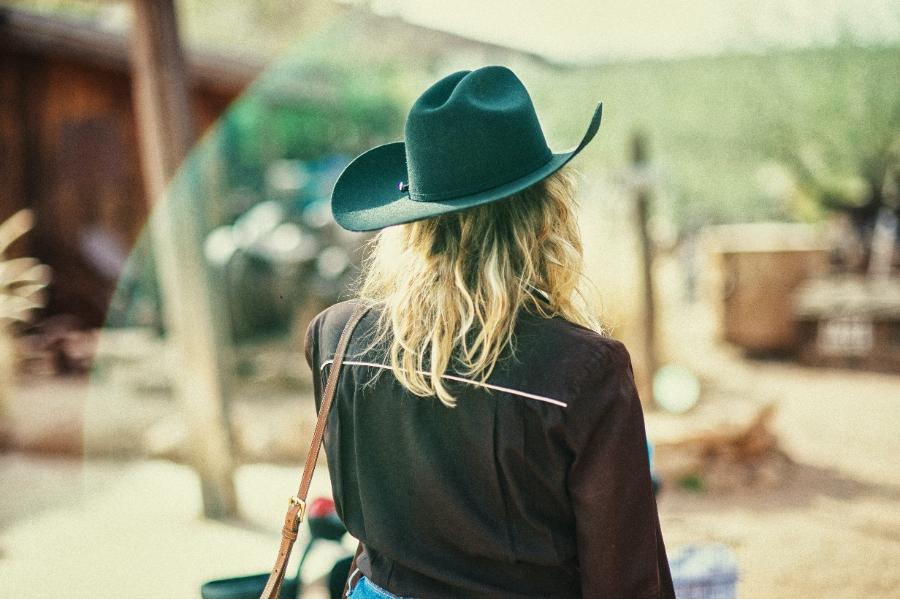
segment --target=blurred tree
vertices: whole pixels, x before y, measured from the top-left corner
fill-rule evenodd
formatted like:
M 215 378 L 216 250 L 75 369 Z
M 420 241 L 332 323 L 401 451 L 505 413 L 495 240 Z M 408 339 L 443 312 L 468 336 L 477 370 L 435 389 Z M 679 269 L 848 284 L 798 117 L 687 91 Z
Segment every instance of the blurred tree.
M 785 59 L 776 82 L 777 92 L 791 110 L 781 110 L 770 128 L 772 145 L 776 158 L 786 167 L 794 182 L 790 200 L 794 214 L 816 217 L 832 211 L 842 212 L 849 216 L 864 247 L 868 246 L 880 212 L 887 210 L 900 216 L 900 204 L 897 191 L 900 186 L 900 85 L 900 52 L 887 53 L 859 47 L 845 46 L 828 54 L 827 78 L 806 86 L 797 86 L 798 72 L 803 66 Z

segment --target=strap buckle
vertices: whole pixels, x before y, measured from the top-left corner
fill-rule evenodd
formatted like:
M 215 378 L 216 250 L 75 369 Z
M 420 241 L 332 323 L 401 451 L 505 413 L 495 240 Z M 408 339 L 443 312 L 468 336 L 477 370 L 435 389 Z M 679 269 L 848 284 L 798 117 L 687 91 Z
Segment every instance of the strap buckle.
M 298 510 L 294 518 L 294 521 L 292 525 L 293 530 L 297 531 L 305 516 L 306 502 L 295 495 L 289 498 L 289 506 L 297 506 Z

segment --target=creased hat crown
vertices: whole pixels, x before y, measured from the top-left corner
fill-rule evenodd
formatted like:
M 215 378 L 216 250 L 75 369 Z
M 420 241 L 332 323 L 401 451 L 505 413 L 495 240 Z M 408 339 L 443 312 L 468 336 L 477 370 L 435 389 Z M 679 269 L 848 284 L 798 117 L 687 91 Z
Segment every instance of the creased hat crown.
M 512 71 L 503 66 L 491 66 L 472 71 L 460 71 L 441 79 L 425 91 L 414 104 L 407 118 L 405 129 L 406 151 L 410 198 L 419 201 L 438 201 L 475 193 L 496 187 L 524 176 L 545 164 L 553 157 L 546 142 L 532 101 L 524 85 Z

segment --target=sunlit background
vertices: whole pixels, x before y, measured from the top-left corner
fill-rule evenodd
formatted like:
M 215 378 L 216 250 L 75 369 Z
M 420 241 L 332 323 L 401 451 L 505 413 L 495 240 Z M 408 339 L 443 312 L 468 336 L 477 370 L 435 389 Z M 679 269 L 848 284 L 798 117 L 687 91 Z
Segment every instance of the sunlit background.
M 890 597 L 900 595 L 900 128 L 900 3 L 895 1 L 494 1 L 168 0 L 0 1 L 0 595 L 6 597 L 197 597 L 207 581 L 266 572 L 275 557 L 283 510 L 296 485 L 315 419 L 302 336 L 312 315 L 351 294 L 368 236 L 341 231 L 330 218 L 329 195 L 337 174 L 355 155 L 377 144 L 402 138 L 405 115 L 414 99 L 433 81 L 456 70 L 501 63 L 514 69 L 531 93 L 551 148 L 558 152 L 576 145 L 598 100 L 604 103 L 604 121 L 596 140 L 577 158 L 590 301 L 612 335 L 627 343 L 644 405 L 662 527 L 679 596 L 800 597 Z M 353 547 L 321 500 L 298 544 L 312 547 L 301 565 L 297 594 L 327 598 L 330 574 Z M 331 489 L 322 463 L 311 495 L 327 499 Z

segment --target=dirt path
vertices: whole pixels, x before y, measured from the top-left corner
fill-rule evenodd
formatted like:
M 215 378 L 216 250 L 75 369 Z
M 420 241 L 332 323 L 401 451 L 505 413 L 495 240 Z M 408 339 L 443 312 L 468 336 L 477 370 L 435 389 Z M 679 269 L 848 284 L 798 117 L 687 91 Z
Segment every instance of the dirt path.
M 5 484 L 0 506 L 0 597 L 87 598 L 119 597 L 182 598 L 199 597 L 200 584 L 208 580 L 270 570 L 279 542 L 278 530 L 288 498 L 296 486 L 297 468 L 266 465 L 244 465 L 235 476 L 244 520 L 231 524 L 202 519 L 198 481 L 190 468 L 166 461 L 122 462 L 41 457 L 21 454 L 4 454 L 0 456 L 0 479 Z M 311 497 L 327 494 L 330 489 L 325 469 L 319 469 L 312 487 Z M 320 575 L 331 563 L 320 552 L 320 561 L 309 562 L 308 576 Z
M 705 385 L 704 402 L 716 402 L 718 397 L 739 396 L 777 404 L 774 425 L 780 445 L 797 464 L 789 468 L 783 484 L 770 489 L 746 489 L 714 494 L 689 492 L 670 485 L 658 498 L 664 534 L 670 553 L 682 544 L 709 541 L 726 542 L 737 555 L 740 575 L 738 594 L 742 597 L 900 597 L 900 443 L 900 375 L 806 368 L 792 363 L 743 359 L 734 349 L 712 344 L 710 334 L 694 327 L 695 338 L 680 346 L 675 358 L 694 369 Z M 670 417 L 647 414 L 648 433 Z

